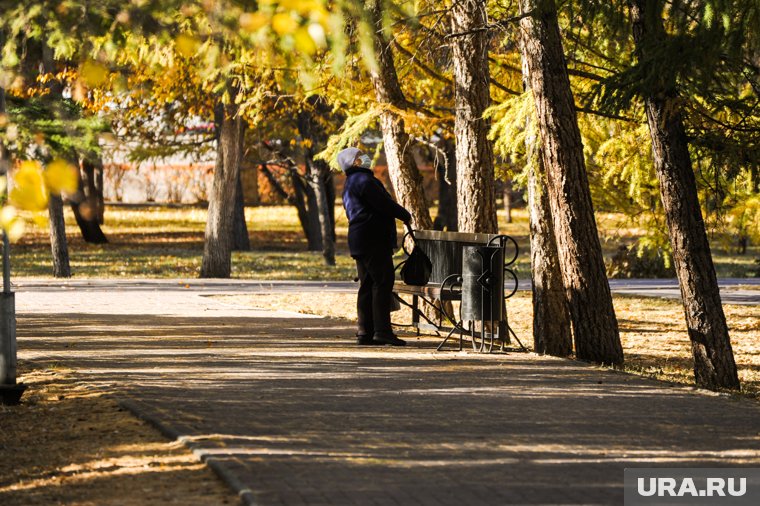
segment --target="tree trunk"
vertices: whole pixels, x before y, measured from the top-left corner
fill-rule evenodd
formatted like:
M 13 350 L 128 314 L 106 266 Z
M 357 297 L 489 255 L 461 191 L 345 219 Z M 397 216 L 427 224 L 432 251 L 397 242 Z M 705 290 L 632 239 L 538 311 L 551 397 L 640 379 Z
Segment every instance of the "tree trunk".
M 314 117 L 313 107 L 319 113 L 326 115 L 331 111 L 324 100 L 317 96 L 309 98 L 308 106 L 304 106 L 299 112 L 297 118 L 297 127 L 302 139 L 311 141 L 304 148 L 304 153 L 307 171 L 307 179 L 314 196 L 314 208 L 310 202 L 310 215 L 316 215 L 319 233 L 321 240 L 321 249 L 326 265 L 335 266 L 334 185 L 331 190 L 328 186 L 333 184 L 331 172 L 329 166 L 326 162 L 314 159 L 316 152 L 316 146 L 325 144 L 327 135 Z
M 95 174 L 96 168 L 93 162 L 85 158 L 80 167 L 79 160 L 79 155 L 72 150 L 70 154 L 71 162 L 75 167 L 79 167 L 78 174 L 78 193 L 68 200 L 85 243 L 100 244 L 109 242 L 100 227 L 99 216 L 103 213 L 98 208 L 102 206 L 97 197 L 97 187 Z M 57 70 L 52 49 L 43 43 L 41 47 L 42 66 L 45 72 L 54 74 Z M 48 87 L 50 91 L 49 99 L 55 101 L 63 100 L 63 84 L 59 81 L 54 79 L 49 82 Z M 59 240 L 65 242 L 65 228 L 55 234 Z M 59 112 L 63 118 L 67 119 L 63 110 L 59 108 Z M 55 252 L 57 246 L 51 243 L 51 246 Z M 102 173 L 102 162 L 99 169 Z
M 313 239 L 313 248 L 310 248 L 309 251 L 323 251 L 323 246 L 322 233 L 320 225 L 320 221 L 318 199 L 312 179 L 312 174 L 308 172 L 302 180 L 304 193 L 306 198 L 306 208 L 308 219 L 308 224 L 310 231 L 310 235 Z M 306 171 L 309 171 L 308 166 Z
M 242 182 L 242 168 L 245 151 L 245 124 L 241 125 L 240 155 L 235 194 L 235 206 L 233 220 L 233 251 L 250 251 L 251 247 L 245 216 L 245 194 Z
M 692 346 L 696 385 L 712 389 L 720 388 L 739 389 L 740 386 L 708 240 L 698 199 L 696 182 L 689 155 L 687 138 L 682 120 L 680 101 L 674 86 L 663 83 L 659 89 L 652 90 L 645 98 L 645 105 L 650 131 L 655 165 L 683 302 L 688 332 Z M 644 52 L 666 37 L 656 2 L 644 0 L 630 0 L 634 39 L 639 60 L 647 56 Z
M 104 221 L 104 206 L 103 183 L 103 164 L 101 156 L 96 156 L 92 161 L 86 160 L 83 161 L 81 174 L 83 180 L 82 189 L 85 199 L 94 211 L 95 219 L 100 226 Z
M 97 205 L 97 216 L 96 218 L 99 225 L 104 225 L 104 219 L 105 204 L 104 199 L 104 166 L 101 157 L 98 157 L 98 162 L 96 166 L 94 177 L 94 193 Z
M 528 180 L 528 200 L 530 231 L 531 266 L 534 352 L 558 356 L 570 356 L 573 350 L 570 313 L 564 287 L 553 226 L 553 221 L 546 184 L 546 178 L 535 128 L 531 123 L 534 119 L 529 115 L 526 121 L 526 156 L 530 165 Z M 523 85 L 525 92 L 531 92 L 527 60 L 522 57 Z M 505 205 L 507 196 L 511 194 L 511 183 L 505 190 Z M 524 54 L 523 41 L 519 40 L 520 50 Z
M 238 106 L 231 104 L 227 104 L 221 107 L 217 119 L 218 130 L 217 153 L 212 186 L 209 196 L 209 204 L 204 243 L 204 249 L 200 277 L 205 278 L 229 278 L 231 273 L 231 258 L 236 189 L 238 181 L 243 130 L 243 120 L 238 114 Z
M 66 233 L 62 197 L 50 195 L 48 203 L 51 250 L 53 266 L 53 273 L 54 277 L 66 278 L 71 277 L 70 263 Z M 41 49 L 43 67 L 46 73 L 53 73 L 57 72 L 52 50 L 43 42 Z M 62 96 L 63 86 L 59 80 L 51 80 L 48 85 L 51 100 L 60 100 Z M 78 166 L 77 157 L 72 155 L 74 165 Z M 80 188 L 82 183 L 80 173 L 79 180 Z
M 337 243 L 336 242 L 335 219 L 335 208 L 336 192 L 334 176 L 332 171 L 328 171 L 325 180 L 325 192 L 327 203 L 328 216 L 330 224 L 330 232 L 333 244 Z
M 295 165 L 289 167 L 292 185 L 294 190 L 294 197 L 290 199 L 297 209 L 298 218 L 307 241 L 307 247 L 308 251 L 322 251 L 321 235 L 319 227 L 319 218 L 311 213 L 309 209 L 316 209 L 316 207 L 309 207 L 315 205 L 315 200 L 313 196 L 313 191 L 305 181 Z
M 103 223 L 103 205 L 102 182 L 103 164 L 99 156 L 93 161 L 84 160 L 82 164 L 82 170 L 81 172 L 83 181 L 82 188 L 85 198 L 88 204 L 92 209 L 96 221 L 99 225 Z
M 436 169 L 438 180 L 439 199 L 437 215 L 434 221 L 434 230 L 458 231 L 457 221 L 458 219 L 457 208 L 456 163 L 456 153 L 453 141 L 443 138 L 440 143 L 440 147 L 446 155 L 446 157 L 439 156 L 436 165 Z
M 454 75 L 455 105 L 456 110 L 454 132 L 456 143 L 458 213 L 458 230 L 464 232 L 496 233 L 498 229 L 495 200 L 493 155 L 491 143 L 488 139 L 489 123 L 482 115 L 490 103 L 488 52 L 488 31 L 476 30 L 487 24 L 486 0 L 460 0 L 454 3 L 451 10 L 452 32 L 452 55 Z
M 578 358 L 603 364 L 620 365 L 623 361 L 623 353 L 596 225 L 583 155 L 583 149 L 561 41 L 554 0 L 520 0 L 521 12 L 533 14 L 520 20 L 523 54 L 526 60 L 535 104 L 541 141 L 543 162 L 547 173 L 548 191 L 563 280 L 569 305 Z
M 326 265 L 331 266 L 335 266 L 335 248 L 334 223 L 331 219 L 330 215 L 329 208 L 334 206 L 329 200 L 326 184 L 327 175 L 330 170 L 328 165 L 323 161 L 307 160 L 307 164 L 311 165 L 309 181 L 314 193 L 317 206 L 317 211 L 322 241 L 322 252 Z
M 79 190 L 75 196 L 70 200 L 70 204 L 75 216 L 76 221 L 85 242 L 93 244 L 100 244 L 109 243 L 99 224 L 99 215 L 102 214 L 100 210 L 101 204 L 98 199 L 96 187 L 96 164 L 86 158 L 83 158 L 79 172 Z
M 269 183 L 277 194 L 285 201 L 289 202 L 291 198 L 288 194 L 283 188 L 279 181 L 275 177 L 269 169 L 265 163 L 261 163 L 259 167 L 259 171 L 264 174 L 267 179 Z
M 540 158 L 529 171 L 528 192 L 530 219 L 531 267 L 532 285 L 533 321 L 534 352 L 557 356 L 570 356 L 573 350 L 571 328 L 571 320 L 565 292 L 553 228 L 553 221 Z
M 60 196 L 50 195 L 48 204 L 49 216 L 50 237 L 53 265 L 53 276 L 57 278 L 67 278 L 71 277 L 71 273 L 68 249 L 65 228 L 63 202 Z
M 422 177 L 416 165 L 411 150 L 411 141 L 405 130 L 404 121 L 390 110 L 384 109 L 380 115 L 384 149 L 390 177 L 397 201 L 411 213 L 414 227 L 418 229 L 432 229 L 432 224 L 427 200 L 424 194 Z M 400 87 L 390 46 L 382 34 L 382 13 L 379 6 L 380 2 L 375 2 L 372 8 L 372 14 L 375 25 L 374 45 L 377 59 L 377 68 L 369 73 L 375 91 L 376 99 L 379 103 L 403 110 L 407 108 L 407 102 Z
M 245 197 L 240 173 L 238 173 L 235 195 L 235 207 L 233 221 L 233 251 L 250 251 L 251 245 L 246 222 L 244 201 Z

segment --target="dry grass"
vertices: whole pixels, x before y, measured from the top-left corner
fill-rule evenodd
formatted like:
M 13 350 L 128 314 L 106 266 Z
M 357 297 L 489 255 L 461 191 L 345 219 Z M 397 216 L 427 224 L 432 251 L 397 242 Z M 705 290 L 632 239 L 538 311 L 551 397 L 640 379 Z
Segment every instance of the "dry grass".
M 66 220 L 72 268 L 75 277 L 131 277 L 152 278 L 197 277 L 200 269 L 206 214 L 205 208 L 137 208 L 107 207 L 105 215 L 106 222 L 103 229 L 111 243 L 104 245 L 89 245 L 82 241 L 70 210 L 66 208 Z M 293 206 L 248 207 L 245 211 L 253 251 L 233 254 L 233 277 L 257 279 L 295 279 L 348 280 L 354 276 L 354 264 L 348 255 L 346 243 L 347 224 L 344 210 L 338 205 L 336 209 L 337 267 L 325 267 L 320 252 L 309 252 Z M 48 276 L 53 271 L 47 230 L 33 229 L 14 247 L 12 266 L 14 276 Z M 630 244 L 644 232 L 621 215 L 600 213 L 597 217 L 603 249 L 608 259 L 622 243 Z M 760 255 L 760 248 L 752 246 L 746 255 L 734 255 L 725 241 L 719 238 L 711 244 L 718 276 L 744 277 L 756 271 L 755 258 Z M 500 231 L 516 238 L 521 251 L 516 266 L 518 277 L 529 278 L 528 217 L 525 210 L 514 210 L 512 223 L 507 223 L 503 211 L 499 211 Z
M 626 370 L 679 383 L 693 384 L 693 363 L 690 343 L 686 330 L 682 305 L 679 301 L 651 298 L 627 297 L 616 297 L 615 306 L 621 329 L 621 336 L 626 354 Z M 745 305 L 724 305 L 733 348 L 743 392 L 756 398 L 760 398 L 760 307 Z
M 70 210 L 66 208 L 66 224 L 72 273 L 75 278 L 153 278 L 198 277 L 202 258 L 206 211 L 198 208 L 160 208 L 107 208 L 103 230 L 109 240 L 109 244 L 99 245 L 86 244 L 81 238 Z M 347 280 L 352 279 L 355 269 L 353 260 L 347 255 L 346 239 L 347 227 L 340 212 L 337 216 L 338 254 L 336 267 L 325 266 L 321 253 L 308 251 L 294 208 L 284 206 L 248 208 L 246 214 L 253 251 L 233 253 L 232 276 L 236 278 L 265 279 Z M 12 247 L 12 276 L 17 277 L 52 275 L 52 263 L 47 230 L 33 229 Z
M 684 320 L 683 309 L 679 301 L 666 299 L 623 296 L 614 296 L 614 303 L 621 330 L 621 338 L 626 358 L 625 371 L 676 383 L 693 385 L 693 368 L 689 341 Z M 724 308 L 731 333 L 731 338 L 743 391 L 748 396 L 760 399 L 760 306 L 725 305 Z M 316 298 L 313 294 L 262 294 L 226 296 L 227 301 L 256 307 L 292 310 L 296 308 L 305 313 L 355 320 L 355 294 L 325 293 Z M 510 324 L 526 347 L 532 347 L 532 308 L 530 294 L 526 292 L 519 292 L 507 302 Z M 410 311 L 404 308 L 393 316 L 394 322 L 410 322 Z
M 84 386 L 74 372 L 35 364 L 35 369 L 25 371 L 24 380 L 30 387 L 21 406 L 0 407 L 0 447 L 3 457 L 0 461 L 0 503 L 4 506 L 21 506 L 58 504 L 92 506 L 116 505 L 137 506 L 152 504 L 238 504 L 237 498 L 212 472 L 186 449 L 177 443 L 169 443 L 157 432 L 122 409 L 112 400 Z

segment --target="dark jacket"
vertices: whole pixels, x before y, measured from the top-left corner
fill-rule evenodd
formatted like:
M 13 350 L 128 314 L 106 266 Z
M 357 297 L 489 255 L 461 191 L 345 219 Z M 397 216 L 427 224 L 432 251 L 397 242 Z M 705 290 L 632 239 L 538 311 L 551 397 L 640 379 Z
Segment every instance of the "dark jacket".
M 412 219 L 409 212 L 395 202 L 379 180 L 375 177 L 371 170 L 358 167 L 351 167 L 346 172 L 346 179 L 343 192 L 343 204 L 349 221 L 348 242 L 351 257 L 365 256 L 377 252 L 386 252 L 390 255 L 397 247 L 397 238 L 395 218 L 407 223 Z

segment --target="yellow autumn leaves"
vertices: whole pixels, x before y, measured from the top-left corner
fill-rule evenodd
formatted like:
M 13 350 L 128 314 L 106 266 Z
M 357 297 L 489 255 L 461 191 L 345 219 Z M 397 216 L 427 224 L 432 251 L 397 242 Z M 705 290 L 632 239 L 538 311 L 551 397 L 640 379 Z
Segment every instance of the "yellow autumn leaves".
M 187 34 L 181 34 L 175 38 L 175 45 L 177 52 L 181 55 L 186 58 L 190 58 L 194 56 L 197 52 L 200 46 L 200 42 L 198 39 Z
M 77 191 L 78 183 L 77 169 L 72 165 L 62 160 L 56 160 L 44 167 L 38 161 L 23 161 L 12 175 L 12 187 L 8 196 L 8 200 L 0 211 L 0 224 L 12 241 L 16 240 L 23 234 L 27 222 L 31 221 L 41 226 L 46 224 L 46 212 L 50 194 L 73 193 Z M 7 183 L 5 178 L 0 178 L 0 193 L 5 193 Z
M 276 41 L 284 48 L 293 49 L 310 57 L 316 54 L 318 50 L 327 48 L 327 28 L 331 19 L 324 2 L 317 0 L 266 0 L 258 3 L 260 10 L 252 12 L 241 12 L 238 17 L 238 26 L 241 34 L 252 38 L 264 35 L 263 29 L 268 28 Z M 201 38 L 191 33 L 187 32 L 177 35 L 174 39 L 176 51 L 184 57 L 189 58 L 197 55 L 202 45 Z
M 80 68 L 79 74 L 81 79 L 89 86 L 93 87 L 105 84 L 108 79 L 109 69 L 100 62 L 90 60 L 83 63 Z
M 280 0 L 275 3 L 271 1 L 260 2 L 261 10 L 254 12 L 243 12 L 239 18 L 239 25 L 242 31 L 253 34 L 268 26 L 277 37 L 282 47 L 292 47 L 303 54 L 312 56 L 319 50 L 327 47 L 326 27 L 328 27 L 330 15 L 324 3 L 317 0 Z

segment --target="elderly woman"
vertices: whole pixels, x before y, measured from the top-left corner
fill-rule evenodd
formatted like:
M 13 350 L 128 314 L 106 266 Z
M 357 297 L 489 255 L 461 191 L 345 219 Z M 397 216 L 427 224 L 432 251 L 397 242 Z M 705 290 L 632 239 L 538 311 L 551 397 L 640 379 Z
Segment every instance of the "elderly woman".
M 357 345 L 387 345 L 402 346 L 407 343 L 393 334 L 390 321 L 392 291 L 395 275 L 392 256 L 397 247 L 396 219 L 408 224 L 411 220 L 410 213 L 395 202 L 370 169 L 371 159 L 359 149 L 354 147 L 345 149 L 338 154 L 338 164 L 346 176 L 343 194 L 343 203 L 349 222 L 348 243 L 351 256 L 355 259 L 360 283 L 357 300 L 358 329 L 357 334 Z

